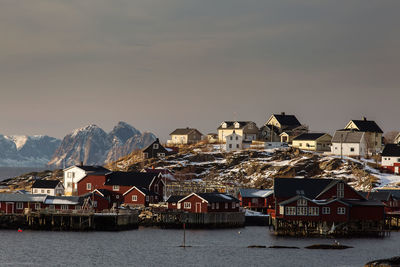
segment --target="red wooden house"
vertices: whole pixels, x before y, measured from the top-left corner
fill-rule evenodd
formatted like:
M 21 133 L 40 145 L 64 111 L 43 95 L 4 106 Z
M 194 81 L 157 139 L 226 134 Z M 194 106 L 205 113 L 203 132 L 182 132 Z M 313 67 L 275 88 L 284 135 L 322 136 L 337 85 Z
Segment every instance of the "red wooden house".
M 240 202 L 240 206 L 249 209 L 263 212 L 267 212 L 268 209 L 274 209 L 274 205 L 273 190 L 269 189 L 242 188 L 240 188 L 238 194 L 238 198 Z
M 79 181 L 77 186 L 79 195 L 86 194 L 96 189 L 103 189 L 108 190 L 111 194 L 110 198 L 113 206 L 120 206 L 122 203 L 136 205 L 141 205 L 145 206 L 151 203 L 157 203 L 162 200 L 162 198 L 164 187 L 164 182 L 160 173 L 132 172 L 121 172 L 112 172 L 105 174 L 88 175 Z M 137 201 L 133 201 L 133 193 L 138 197 Z M 141 197 L 141 193 L 145 194 L 144 198 Z M 134 188 L 136 192 L 131 192 Z M 137 190 L 139 190 L 140 194 L 138 194 Z
M 167 200 L 169 208 L 186 211 L 186 212 L 195 213 L 223 212 L 239 212 L 239 200 L 232 196 L 226 194 L 218 193 L 192 193 L 187 196 L 182 197 L 178 200 L 179 196 L 172 196 Z M 174 203 L 176 204 L 176 209 L 174 204 Z
M 321 230 L 322 225 L 352 225 L 355 227 L 356 223 L 368 222 L 370 227 L 375 227 L 380 229 L 384 223 L 384 206 L 381 201 L 373 200 L 368 200 L 361 194 L 356 191 L 344 181 L 332 179 L 314 179 L 278 178 L 274 178 L 275 213 L 273 216 L 277 228 L 287 227 L 294 224 L 303 226 L 310 222 L 314 222 L 313 226 Z M 311 230 L 309 225 L 305 229 Z

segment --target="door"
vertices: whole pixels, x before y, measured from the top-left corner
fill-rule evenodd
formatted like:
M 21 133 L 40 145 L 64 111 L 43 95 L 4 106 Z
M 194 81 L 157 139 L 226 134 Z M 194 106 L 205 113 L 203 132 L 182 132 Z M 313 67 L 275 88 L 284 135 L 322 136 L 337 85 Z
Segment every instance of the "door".
M 14 212 L 14 203 L 10 202 L 12 203 L 6 203 L 6 214 L 13 214 Z
M 195 211 L 197 213 L 201 213 L 201 203 L 200 202 L 196 202 L 196 206 Z
M 397 166 L 395 166 L 395 174 L 399 174 L 399 167 Z

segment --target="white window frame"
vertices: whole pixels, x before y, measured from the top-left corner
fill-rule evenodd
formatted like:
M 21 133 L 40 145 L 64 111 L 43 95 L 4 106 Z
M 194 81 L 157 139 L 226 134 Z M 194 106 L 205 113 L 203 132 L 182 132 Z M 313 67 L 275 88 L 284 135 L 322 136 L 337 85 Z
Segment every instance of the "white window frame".
M 236 205 L 235 206 L 235 202 L 232 202 L 232 209 L 234 209 Z
M 301 198 L 297 200 L 297 206 L 307 206 L 307 200 L 303 198 Z
M 229 208 L 229 204 L 227 203 L 225 203 L 225 209 L 228 209 Z
M 216 209 L 219 209 L 219 203 L 216 203 Z
M 346 208 L 344 207 L 338 207 L 337 210 L 337 214 L 340 215 L 345 215 L 346 213 Z
M 153 149 L 159 149 L 159 145 L 157 144 L 153 144 Z
M 41 203 L 35 203 L 35 204 L 34 208 L 35 206 L 35 210 L 40 210 L 41 208 Z
M 338 183 L 337 186 L 337 197 L 340 198 L 344 198 L 344 183 Z
M 20 210 L 23 209 L 24 205 L 23 206 L 23 202 L 17 202 L 16 205 L 16 209 Z
M 312 216 L 319 216 L 319 207 L 309 207 L 309 215 Z
M 184 209 L 191 209 L 191 202 L 184 202 Z
M 132 195 L 132 201 L 137 202 L 137 195 Z
M 55 210 L 55 205 L 51 204 L 53 205 L 49 205 L 49 210 Z
M 308 208 L 304 206 L 299 206 L 301 207 L 297 207 L 297 211 L 296 211 L 298 216 L 307 216 L 308 214 Z
M 68 205 L 61 205 L 61 210 L 68 210 L 68 208 L 69 210 Z
M 296 214 L 296 207 L 289 207 L 291 206 L 285 208 L 285 215 L 291 216 L 295 216 Z
M 119 191 L 120 190 L 120 186 L 118 185 L 113 185 L 112 191 Z
M 86 183 L 86 190 L 89 190 L 90 191 L 92 187 L 92 184 L 90 183 Z
M 330 207 L 323 207 L 322 210 L 322 214 L 325 215 L 329 215 L 330 213 Z
M 215 203 L 212 203 L 211 205 L 211 209 L 215 209 Z

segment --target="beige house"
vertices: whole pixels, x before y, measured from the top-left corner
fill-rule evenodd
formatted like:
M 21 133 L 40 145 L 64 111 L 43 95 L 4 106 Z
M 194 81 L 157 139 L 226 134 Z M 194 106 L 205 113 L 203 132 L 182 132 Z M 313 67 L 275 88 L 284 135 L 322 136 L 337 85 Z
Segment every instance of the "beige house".
M 313 151 L 320 152 L 329 151 L 332 149 L 330 148 L 331 144 L 332 136 L 328 134 L 324 133 L 304 133 L 294 138 L 292 142 L 292 147 L 298 148 L 300 149 Z
M 202 133 L 197 130 L 198 129 L 190 128 L 179 128 L 171 133 L 170 132 L 171 140 L 168 140 L 167 143 L 169 145 L 176 145 L 193 144 L 198 143 L 202 138 Z
M 364 137 L 366 142 L 367 150 L 369 154 L 373 154 L 380 153 L 382 150 L 382 138 L 383 132 L 379 126 L 377 125 L 375 121 L 371 121 L 367 120 L 364 116 L 362 120 L 352 120 L 348 123 L 344 129 L 345 130 L 357 131 L 366 133 L 364 135 Z
M 302 125 L 294 115 L 288 115 L 283 112 L 280 114 L 274 114 L 270 116 L 270 117 L 262 128 L 260 134 L 262 139 L 272 142 L 282 142 L 291 143 L 294 137 L 304 133 L 308 133 L 308 126 Z
M 250 121 L 226 121 L 222 122 L 218 129 L 218 140 L 221 142 L 226 142 L 226 137 L 234 133 L 234 132 L 238 135 L 242 136 L 243 141 L 249 141 L 256 140 L 259 132 L 259 130 L 255 123 Z

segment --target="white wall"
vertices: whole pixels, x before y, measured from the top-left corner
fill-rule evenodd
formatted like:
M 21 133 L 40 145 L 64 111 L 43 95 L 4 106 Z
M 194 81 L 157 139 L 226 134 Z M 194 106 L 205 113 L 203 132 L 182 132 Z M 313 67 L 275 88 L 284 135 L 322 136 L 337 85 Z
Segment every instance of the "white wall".
M 394 164 L 395 163 L 399 163 L 400 161 L 400 157 L 388 157 L 382 156 L 382 166 L 393 166 Z
M 365 144 L 363 143 L 359 144 L 361 143 L 332 143 L 331 150 L 332 154 L 337 155 L 341 155 L 341 147 L 342 149 L 343 147 L 343 152 L 342 154 L 345 156 L 365 156 L 366 148 Z M 353 151 L 352 152 L 352 147 L 355 150 Z
M 73 189 L 77 189 L 78 188 L 73 188 L 73 184 L 75 184 L 76 187 L 79 181 L 86 176 L 86 172 L 78 167 L 74 166 L 73 166 L 64 170 L 64 182 L 65 194 L 71 194 L 73 191 Z M 73 176 L 73 178 L 72 178 L 68 176 Z
M 242 136 L 235 133 L 226 136 L 226 144 L 225 148 L 227 152 L 241 150 L 242 148 Z

